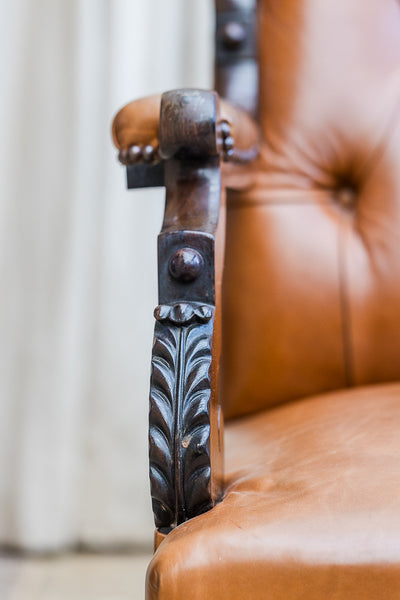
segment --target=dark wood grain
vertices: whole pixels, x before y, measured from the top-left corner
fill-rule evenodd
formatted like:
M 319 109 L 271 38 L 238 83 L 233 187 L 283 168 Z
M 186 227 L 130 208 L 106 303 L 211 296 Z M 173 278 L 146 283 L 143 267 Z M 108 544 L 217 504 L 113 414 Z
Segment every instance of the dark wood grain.
M 258 82 L 256 8 L 257 0 L 216 0 L 216 25 L 215 42 L 216 46 L 215 59 L 215 88 L 219 94 L 245 110 L 255 117 L 257 113 L 258 101 Z
M 218 379 L 221 344 L 221 295 L 225 224 L 225 193 L 221 185 L 221 160 L 248 161 L 258 153 L 258 130 L 249 116 L 233 107 L 226 108 L 225 116 L 221 119 L 218 93 L 195 90 L 178 90 L 162 95 L 158 138 L 154 142 L 157 152 L 151 152 L 141 140 L 132 138 L 122 154 L 123 160 L 136 162 L 128 166 L 129 187 L 166 185 L 166 199 L 164 219 L 158 239 L 158 265 L 159 305 L 156 309 L 150 396 L 149 443 L 151 495 L 156 526 L 164 532 L 212 507 L 221 498 L 223 465 L 222 414 L 218 396 Z
M 152 370 L 150 400 L 150 416 L 149 441 L 151 494 L 156 526 L 160 528 L 173 528 L 178 524 L 209 509 L 214 503 L 211 490 L 210 420 L 213 307 L 198 304 L 196 312 L 193 303 L 168 307 L 158 307 L 152 356 Z
M 256 0 L 216 0 L 216 5 L 217 11 L 224 11 L 226 12 L 230 11 L 247 10 L 253 10 L 256 4 Z
M 217 235 L 225 205 L 221 205 L 220 156 L 223 141 L 218 136 L 219 105 L 216 93 L 191 90 L 168 92 L 162 98 L 159 135 L 160 155 L 165 161 L 166 206 L 163 225 L 158 241 L 159 305 L 155 311 L 156 320 L 152 360 L 149 431 L 150 476 L 152 500 L 156 526 L 165 532 L 186 520 L 211 508 L 220 499 L 222 476 L 222 447 L 220 431 L 221 421 L 217 389 L 220 346 L 220 313 L 215 300 L 220 297 L 221 277 L 217 271 L 222 271 L 223 234 Z

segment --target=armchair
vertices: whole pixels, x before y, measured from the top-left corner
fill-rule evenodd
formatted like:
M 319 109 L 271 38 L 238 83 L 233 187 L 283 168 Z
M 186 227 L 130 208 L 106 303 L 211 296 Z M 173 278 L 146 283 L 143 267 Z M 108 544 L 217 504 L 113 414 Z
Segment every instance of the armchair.
M 116 115 L 112 132 L 121 162 L 127 166 L 128 187 L 166 186 L 165 218 L 158 241 L 159 304 L 156 308 L 149 414 L 150 482 L 156 528 L 155 553 L 147 575 L 147 600 L 212 599 L 400 599 L 400 591 L 400 293 L 400 178 L 399 174 L 400 136 L 398 97 L 400 54 L 400 5 L 394 0 L 288 0 L 217 0 L 216 91 L 179 90 L 131 102 Z

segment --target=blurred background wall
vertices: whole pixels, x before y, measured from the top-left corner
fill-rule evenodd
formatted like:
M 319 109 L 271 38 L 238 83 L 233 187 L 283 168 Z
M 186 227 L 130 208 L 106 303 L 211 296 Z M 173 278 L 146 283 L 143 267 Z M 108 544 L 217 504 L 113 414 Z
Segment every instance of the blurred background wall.
M 79 545 L 109 548 L 151 544 L 152 524 L 147 473 L 147 399 L 153 322 L 152 311 L 156 303 L 156 238 L 164 211 L 162 190 L 125 191 L 125 171 L 117 162 L 110 136 L 111 119 L 118 108 L 135 97 L 178 87 L 210 87 L 212 83 L 212 56 L 213 14 L 210 0 L 0 0 L 0 114 L 1 118 L 0 165 L 0 258 L 1 280 L 0 309 L 0 544 L 39 550 L 50 550 Z

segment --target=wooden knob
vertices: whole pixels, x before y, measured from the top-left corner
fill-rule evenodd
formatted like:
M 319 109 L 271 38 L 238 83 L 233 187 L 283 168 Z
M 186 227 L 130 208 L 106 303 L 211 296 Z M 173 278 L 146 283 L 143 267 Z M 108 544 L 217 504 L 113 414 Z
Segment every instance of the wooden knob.
M 123 165 L 127 165 L 129 163 L 128 154 L 128 150 L 123 148 L 119 150 L 118 159 Z
M 146 145 L 143 149 L 142 151 L 142 155 L 145 162 L 151 162 L 154 160 L 155 156 L 155 150 L 153 146 L 151 145 Z
M 167 92 L 163 94 L 161 104 L 159 134 L 159 153 L 161 158 L 167 160 L 171 158 L 193 158 L 205 160 L 211 156 L 218 156 L 219 148 L 216 133 L 216 124 L 219 120 L 219 99 L 216 92 L 186 89 Z
M 201 255 L 195 250 L 191 248 L 184 248 L 177 251 L 171 258 L 169 264 L 169 271 L 172 277 L 184 283 L 188 283 L 194 281 L 200 273 L 203 265 L 203 260 Z
M 242 46 L 246 39 L 246 29 L 244 25 L 238 22 L 233 21 L 225 24 L 222 29 L 222 42 L 226 49 L 237 50 Z
M 141 150 L 140 146 L 136 145 L 132 145 L 128 150 L 128 156 L 129 162 L 130 164 L 134 164 L 139 161 L 140 161 L 141 157 Z

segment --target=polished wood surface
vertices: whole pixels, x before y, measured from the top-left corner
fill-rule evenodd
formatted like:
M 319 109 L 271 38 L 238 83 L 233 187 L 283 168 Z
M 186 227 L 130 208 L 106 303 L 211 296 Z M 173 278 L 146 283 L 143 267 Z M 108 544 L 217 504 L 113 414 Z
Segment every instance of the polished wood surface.
M 173 115 L 166 101 L 164 110 L 170 113 L 161 122 L 173 122 L 175 131 L 170 137 L 171 148 L 164 147 L 162 155 L 159 148 L 161 95 L 151 96 L 130 102 L 118 112 L 114 119 L 112 132 L 114 142 L 119 151 L 119 161 L 128 167 L 141 178 L 141 172 L 155 173 L 160 162 L 178 153 L 173 137 L 177 138 L 185 132 L 186 148 L 179 148 L 180 158 L 205 154 L 221 154 L 223 161 L 234 164 L 252 161 L 258 153 L 260 141 L 260 132 L 257 124 L 247 111 L 219 97 L 216 92 L 212 92 L 218 111 L 218 118 L 215 122 L 216 131 L 207 128 L 207 123 L 201 120 L 202 102 L 202 90 L 179 90 L 182 97 L 190 96 L 190 106 L 185 106 L 186 124 L 182 120 L 183 113 L 178 106 L 173 109 L 177 112 Z M 237 82 L 245 93 L 249 92 L 245 78 Z M 166 99 L 175 92 L 169 92 L 164 95 Z M 153 184 L 149 174 L 148 186 Z M 161 185 L 156 181 L 153 185 Z M 134 181 L 130 187 L 135 187 Z M 143 126 L 142 119 L 146 122 Z
M 256 0 L 216 0 L 215 63 L 215 88 L 220 95 L 256 117 L 258 109 L 258 83 L 257 40 Z
M 162 533 L 209 509 L 221 498 L 222 452 L 217 378 L 218 370 L 212 363 L 219 363 L 220 343 L 219 326 L 216 322 L 216 286 L 220 285 L 222 279 L 216 276 L 216 269 L 222 267 L 222 262 L 214 257 L 223 250 L 223 242 L 216 247 L 216 234 L 224 206 L 220 204 L 221 191 L 220 156 L 223 145 L 217 125 L 220 121 L 218 96 L 214 93 L 195 90 L 181 90 L 164 94 L 161 103 L 159 138 L 159 152 L 165 163 L 166 204 L 163 226 L 158 240 L 159 305 L 155 311 L 156 323 L 152 359 L 149 429 L 151 494 L 156 525 Z

